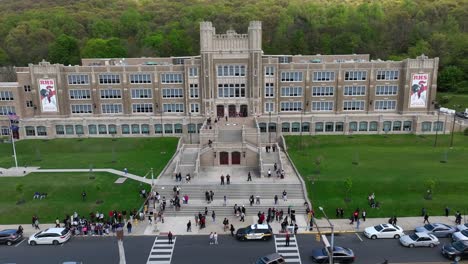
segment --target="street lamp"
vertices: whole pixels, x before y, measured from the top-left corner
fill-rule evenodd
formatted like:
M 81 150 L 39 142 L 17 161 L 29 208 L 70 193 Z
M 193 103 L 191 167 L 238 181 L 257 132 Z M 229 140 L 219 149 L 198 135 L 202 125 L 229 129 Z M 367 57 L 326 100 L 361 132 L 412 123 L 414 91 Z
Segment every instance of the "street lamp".
M 319 209 L 324 215 L 330 226 L 331 230 L 331 249 L 329 251 L 329 263 L 332 264 L 333 264 L 333 260 L 334 242 L 334 227 L 332 223 L 331 223 L 324 210 L 323 207 L 319 207 Z
M 268 125 L 269 137 L 269 146 L 271 143 L 271 131 L 270 127 L 271 121 L 271 111 L 269 111 L 269 121 Z
M 154 185 L 154 177 L 153 168 L 151 168 L 151 177 L 152 183 L 151 184 L 153 188 Z
M 193 130 L 192 130 L 193 128 L 191 120 L 191 113 L 189 110 L 189 123 L 188 127 L 189 127 L 188 131 L 190 139 L 190 144 L 192 144 L 192 136 Z
M 456 117 L 456 113 L 454 113 L 453 116 L 453 121 L 452 125 L 451 138 L 450 148 L 453 148 L 453 141 L 454 133 L 455 125 Z M 456 108 L 460 106 L 458 105 L 454 105 L 455 106 L 453 106 L 455 110 Z

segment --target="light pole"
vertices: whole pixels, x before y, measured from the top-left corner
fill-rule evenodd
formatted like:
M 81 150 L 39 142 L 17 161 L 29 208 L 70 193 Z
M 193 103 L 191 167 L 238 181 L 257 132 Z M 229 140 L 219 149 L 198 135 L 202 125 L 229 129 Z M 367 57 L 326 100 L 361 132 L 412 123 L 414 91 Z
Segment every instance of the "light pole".
M 333 261 L 334 241 L 334 227 L 332 223 L 331 223 L 324 210 L 323 207 L 319 207 L 319 209 L 324 215 L 330 226 L 331 230 L 331 249 L 329 251 L 329 263 L 331 264 L 335 263 Z
M 269 146 L 271 143 L 271 131 L 270 127 L 271 121 L 271 111 L 269 111 L 269 121 L 268 125 L 269 137 Z
M 19 116 L 16 115 L 16 113 L 10 113 L 9 112 L 8 117 L 10 121 L 10 132 L 12 144 L 13 151 L 15 164 L 16 170 L 18 170 L 18 164 L 16 151 L 14 135 L 14 129 L 18 129 L 18 126 L 13 124 L 17 124 L 18 122 Z
M 192 135 L 193 131 L 190 129 L 194 129 L 193 128 L 191 120 L 191 112 L 189 112 L 189 123 L 188 127 L 189 127 L 188 131 L 190 139 L 190 144 L 192 144 Z
M 435 139 L 434 146 L 435 148 L 437 145 L 438 133 L 440 125 L 439 126 L 440 112 L 440 107 L 438 110 L 438 117 L 436 125 L 437 124 Z
M 450 149 L 453 148 L 453 143 L 454 133 L 455 125 L 456 117 L 456 113 L 454 113 L 453 116 L 453 120 L 452 127 L 451 136 Z M 460 106 L 458 105 L 454 105 L 455 106 L 453 106 L 455 110 L 456 108 Z
M 154 177 L 153 168 L 151 168 L 151 177 L 152 183 L 151 184 L 153 188 L 154 185 Z

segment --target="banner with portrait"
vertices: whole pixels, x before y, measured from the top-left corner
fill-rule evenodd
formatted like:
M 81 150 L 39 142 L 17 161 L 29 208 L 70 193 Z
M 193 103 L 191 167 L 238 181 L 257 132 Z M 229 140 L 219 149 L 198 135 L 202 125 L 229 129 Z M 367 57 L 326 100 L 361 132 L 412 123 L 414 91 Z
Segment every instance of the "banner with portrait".
M 55 81 L 54 79 L 39 79 L 39 91 L 41 104 L 41 108 L 42 112 L 58 112 L 57 97 L 56 92 Z
M 417 108 L 415 107 L 422 108 L 427 107 L 428 94 L 429 80 L 429 74 L 425 73 L 419 73 L 417 74 L 413 74 L 411 80 L 410 94 L 410 98 L 409 107 L 412 108 Z

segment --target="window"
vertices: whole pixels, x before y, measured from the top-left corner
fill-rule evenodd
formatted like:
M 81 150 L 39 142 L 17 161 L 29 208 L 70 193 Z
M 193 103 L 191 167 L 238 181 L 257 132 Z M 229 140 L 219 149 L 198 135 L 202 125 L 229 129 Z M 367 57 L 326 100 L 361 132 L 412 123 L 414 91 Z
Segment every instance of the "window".
M 347 96 L 364 96 L 366 93 L 366 86 L 344 86 L 344 95 Z
M 122 134 L 130 134 L 130 126 L 127 124 L 123 124 L 121 127 L 122 130 Z
M 323 132 L 324 130 L 324 123 L 322 122 L 316 122 L 315 125 L 315 132 Z
M 89 76 L 86 74 L 71 74 L 73 75 L 68 75 L 68 84 L 71 85 L 84 85 L 89 84 Z
M 169 84 L 174 83 L 183 83 L 183 77 L 182 73 L 165 73 L 161 74 L 161 83 Z
M 36 136 L 36 134 L 35 127 L 31 126 L 26 126 L 25 128 L 26 136 Z
M 343 109 L 345 111 L 361 111 L 365 110 L 365 101 L 344 101 L 343 104 L 344 104 Z
M 165 98 L 183 98 L 183 89 L 181 88 L 163 88 L 162 91 L 162 97 Z
M 92 106 L 91 104 L 87 104 L 77 105 L 72 104 L 71 107 L 71 112 L 75 114 L 78 113 L 92 113 Z
M 372 121 L 371 123 L 370 121 L 369 131 L 377 131 L 378 129 L 378 122 L 374 121 Z
M 72 100 L 76 100 L 89 99 L 91 98 L 91 94 L 90 90 L 86 90 L 83 89 L 79 90 L 69 90 L 69 98 Z
M 386 111 L 395 110 L 396 108 L 396 100 L 378 100 L 374 102 L 374 109 L 377 111 Z
M 266 68 L 265 66 L 265 76 L 274 76 L 275 71 L 275 67 L 271 66 L 267 66 Z
M 398 91 L 398 86 L 396 85 L 377 85 L 376 88 L 376 94 L 377 96 L 388 95 L 397 95 Z
M 278 62 L 281 63 L 290 63 L 292 61 L 292 57 L 290 56 L 279 56 L 278 58 Z
M 191 134 L 196 133 L 196 124 L 190 123 L 190 125 L 189 123 L 187 127 L 188 133 L 189 133 Z
M 317 72 L 313 72 L 313 81 L 316 82 L 320 82 L 335 81 L 335 72 L 331 71 L 321 71 Z
M 330 86 L 325 86 L 321 87 L 312 87 L 312 96 L 317 96 L 315 97 L 322 96 L 333 96 L 334 94 L 334 87 Z
M 26 102 L 26 107 L 30 107 L 28 108 L 34 107 L 33 101 L 29 100 L 27 101 Z
M 102 104 L 101 106 L 102 114 L 110 114 L 121 113 L 123 112 L 123 108 L 122 104 Z
M 383 124 L 382 130 L 385 132 L 387 132 L 391 130 L 391 121 L 384 121 Z
M 425 132 L 431 131 L 432 123 L 430 122 L 422 122 L 422 131 Z
M 296 111 L 302 111 L 302 102 L 280 102 L 281 112 Z
M 411 131 L 412 129 L 412 121 L 404 121 L 403 126 L 403 130 L 406 131 Z
M 118 74 L 99 74 L 99 83 L 102 84 L 119 84 L 120 82 L 120 75 Z
M 112 135 L 117 134 L 117 126 L 112 124 L 110 125 L 108 125 L 108 129 L 109 133 L 110 134 Z
M 303 88 L 301 87 L 281 87 L 281 96 L 284 97 L 295 97 L 302 96 L 303 94 Z
M 245 85 L 244 83 L 240 84 L 234 84 L 230 83 L 232 84 L 218 84 L 218 97 L 221 98 L 234 98 L 245 97 Z
M 333 111 L 334 102 L 332 101 L 313 101 L 312 104 L 312 111 Z
M 131 133 L 134 134 L 140 134 L 140 126 L 137 124 L 132 124 L 131 127 Z
M 2 126 L 0 130 L 0 135 L 6 136 L 4 135 L 10 135 L 10 128 L 6 126 Z
M 265 105 L 265 111 L 266 113 L 273 112 L 274 112 L 274 103 L 272 102 L 266 102 Z
M 103 99 L 116 99 L 122 98 L 121 91 L 120 89 L 101 89 L 100 92 L 100 98 Z
M 218 65 L 217 68 L 217 76 L 220 77 L 227 76 L 232 77 L 245 76 L 246 68 L 246 66 L 244 65 Z
M 149 134 L 150 132 L 149 125 L 147 124 L 142 124 L 141 127 L 141 133 L 144 134 Z
M 167 134 L 172 134 L 173 132 L 173 125 L 171 124 L 164 124 L 164 133 Z
M 31 92 L 31 86 L 29 85 L 24 85 L 24 91 L 27 92 Z
M 265 133 L 266 131 L 266 123 L 259 123 L 258 126 L 260 130 L 261 133 Z
M 75 125 L 75 130 L 77 135 L 82 135 L 84 134 L 84 130 L 82 125 Z
M 353 122 L 355 121 L 349 123 L 349 131 L 353 132 L 356 131 L 357 131 L 357 122 Z
M 290 132 L 290 123 L 286 122 L 283 122 L 282 125 L 282 132 Z
M 105 134 L 107 134 L 107 126 L 103 124 L 99 124 L 98 127 L 98 132 L 100 135 Z
M 333 130 L 334 126 L 333 122 L 326 122 L 325 127 L 325 132 L 333 132 L 334 130 L 334 128 Z
M 395 131 L 401 131 L 402 125 L 401 121 L 394 121 L 393 124 L 393 126 L 392 130 Z
M 189 76 L 192 77 L 198 77 L 198 68 L 196 67 L 190 67 L 189 70 Z
M 359 131 L 367 131 L 368 129 L 368 122 L 364 121 L 360 122 L 359 123 Z
M 131 89 L 131 93 L 132 99 L 148 99 L 152 98 L 152 90 L 149 88 L 141 88 L 137 89 Z
M 151 103 L 144 103 L 140 104 L 132 104 L 132 112 L 135 113 L 152 113 L 153 111 L 153 104 Z
M 399 75 L 399 71 L 397 70 L 378 70 L 376 76 L 376 80 L 398 80 Z
M 367 71 L 346 71 L 344 80 L 347 81 L 363 81 L 367 79 Z
M 265 83 L 265 97 L 268 98 L 273 98 L 274 96 L 274 83 Z
M 155 133 L 158 134 L 162 134 L 162 124 L 156 124 L 154 125 L 155 131 Z
M 151 76 L 152 75 L 147 73 L 143 74 L 144 73 L 140 74 L 130 74 L 130 83 L 135 84 L 148 83 L 152 83 Z
M 35 129 L 37 129 L 37 136 L 47 136 L 47 131 L 45 126 L 39 126 Z
M 190 84 L 189 87 L 189 98 L 199 98 L 199 89 L 198 84 Z
M 170 104 L 163 104 L 163 111 L 167 113 L 176 112 L 184 112 L 184 104 L 180 103 L 174 103 Z
M 190 106 L 190 112 L 193 113 L 198 113 L 200 112 L 199 105 L 198 103 L 191 103 Z
M 437 131 L 439 132 L 443 131 L 443 127 L 444 125 L 442 121 L 436 121 L 435 123 L 434 121 L 433 130 L 433 131 Z
M 335 132 L 343 132 L 344 130 L 344 123 L 342 122 L 336 122 L 335 125 Z
M 290 130 L 293 132 L 300 132 L 300 123 L 298 122 L 293 122 L 291 126 L 292 129 Z
M 10 113 L 16 113 L 15 108 L 14 106 L 0 106 L 0 115 L 8 115 Z
M 303 81 L 303 72 L 281 72 L 281 81 L 284 82 L 299 82 Z
M 91 124 L 93 125 L 88 125 L 88 133 L 92 135 L 98 134 L 97 133 L 97 129 L 96 125 Z
M 62 125 L 57 125 L 55 126 L 56 132 L 56 134 L 59 135 L 64 135 L 65 133 L 64 126 Z
M 268 131 L 271 132 L 276 132 L 276 123 L 272 122 L 271 121 L 268 125 Z
M 183 132 L 182 129 L 182 124 L 178 124 L 178 123 L 174 125 L 174 133 L 179 134 L 181 134 Z
M 12 91 L 0 91 L 0 101 L 12 101 L 14 100 L 13 93 Z

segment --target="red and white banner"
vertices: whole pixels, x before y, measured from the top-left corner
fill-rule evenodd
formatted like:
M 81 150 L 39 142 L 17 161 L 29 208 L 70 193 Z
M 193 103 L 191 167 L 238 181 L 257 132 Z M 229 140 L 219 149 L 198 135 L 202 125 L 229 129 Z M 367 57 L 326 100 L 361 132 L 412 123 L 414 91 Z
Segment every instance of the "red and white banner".
M 428 90 L 429 84 L 429 74 L 423 73 L 425 74 L 421 74 L 417 73 L 419 74 L 414 74 L 412 75 L 410 93 L 410 100 L 409 107 L 426 107 L 427 105 Z
M 39 91 L 41 103 L 41 108 L 42 112 L 56 112 L 58 111 L 57 100 L 55 84 L 55 80 L 53 79 L 39 79 Z

